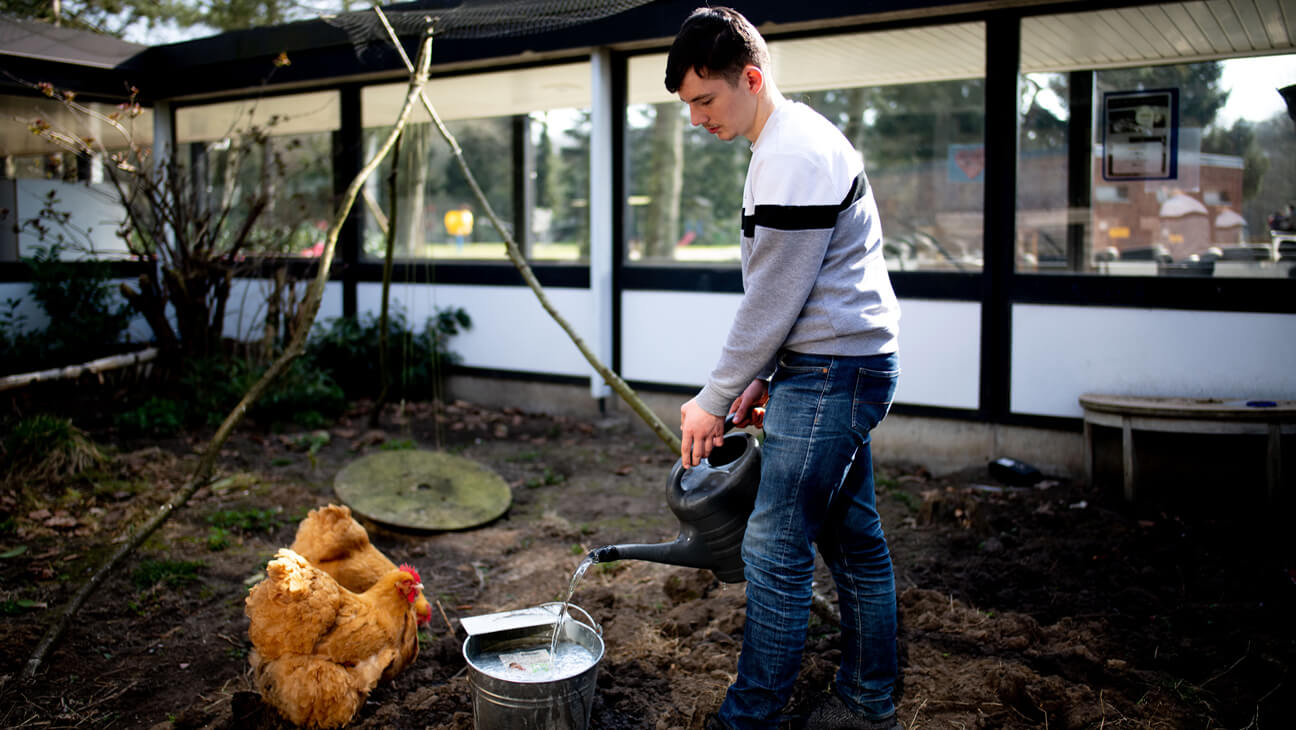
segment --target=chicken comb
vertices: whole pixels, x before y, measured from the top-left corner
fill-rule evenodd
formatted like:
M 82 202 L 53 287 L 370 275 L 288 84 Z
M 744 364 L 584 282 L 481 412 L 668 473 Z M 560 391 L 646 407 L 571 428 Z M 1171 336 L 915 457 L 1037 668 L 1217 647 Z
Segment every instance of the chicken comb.
M 411 564 L 404 563 L 399 566 L 399 570 L 406 572 L 413 576 L 416 582 L 421 583 L 421 578 L 419 572 Z

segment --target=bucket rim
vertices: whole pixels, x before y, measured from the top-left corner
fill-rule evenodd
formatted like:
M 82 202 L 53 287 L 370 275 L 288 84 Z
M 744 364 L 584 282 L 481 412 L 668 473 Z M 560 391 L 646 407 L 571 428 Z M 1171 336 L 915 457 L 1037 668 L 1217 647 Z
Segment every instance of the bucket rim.
M 502 683 L 506 685 L 538 685 L 567 682 L 597 670 L 606 656 L 606 644 L 600 630 L 574 618 L 571 622 L 579 626 L 589 644 L 580 641 L 572 642 L 581 646 L 589 652 L 592 658 L 590 666 L 569 674 L 539 679 L 504 677 L 487 671 L 479 662 L 481 656 L 477 651 L 471 652 L 469 648 L 480 649 L 480 642 L 492 634 L 470 634 L 462 641 L 461 654 L 467 666 L 470 683 L 475 686 L 481 683 L 491 686 Z

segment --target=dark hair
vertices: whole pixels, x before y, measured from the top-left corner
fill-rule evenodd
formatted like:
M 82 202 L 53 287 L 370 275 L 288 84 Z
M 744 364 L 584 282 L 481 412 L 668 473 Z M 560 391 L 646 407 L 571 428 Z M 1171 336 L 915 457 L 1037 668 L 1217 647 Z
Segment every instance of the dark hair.
M 689 68 L 704 78 L 714 74 L 723 77 L 731 84 L 736 84 L 743 68 L 750 64 L 765 70 L 769 63 L 769 54 L 764 40 L 754 26 L 741 14 L 729 7 L 703 7 L 695 10 L 683 23 L 668 54 L 665 82 L 666 89 L 672 94 L 677 92 Z

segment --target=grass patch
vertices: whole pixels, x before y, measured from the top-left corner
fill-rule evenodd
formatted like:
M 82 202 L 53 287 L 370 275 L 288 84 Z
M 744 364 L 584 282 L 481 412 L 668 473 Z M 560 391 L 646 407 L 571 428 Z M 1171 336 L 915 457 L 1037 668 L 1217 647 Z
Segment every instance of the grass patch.
M 529 479 L 523 484 L 528 488 L 534 489 L 544 486 L 550 486 L 563 483 L 566 479 L 564 475 L 555 471 L 551 468 L 545 467 L 543 474 Z
M 13 616 L 22 614 L 30 610 L 35 609 L 45 608 L 46 604 L 28 599 L 7 599 L 0 602 L 0 615 L 7 616 Z
M 209 528 L 206 540 L 206 545 L 209 551 L 216 552 L 222 551 L 230 547 L 231 542 L 229 529 L 213 526 Z
M 911 493 L 897 489 L 891 489 L 885 494 L 906 507 L 911 512 L 918 512 L 920 509 L 920 500 Z
M 26 479 L 59 479 L 73 476 L 104 462 L 106 457 L 85 433 L 73 426 L 70 420 L 44 414 L 38 414 L 18 421 L 3 441 L 3 448 L 5 467 L 11 478 Z
M 204 566 L 202 562 L 192 561 L 154 560 L 145 560 L 132 572 L 132 582 L 138 589 L 145 590 L 158 586 L 179 587 L 199 581 L 198 573 Z
M 236 530 L 243 533 L 262 532 L 273 532 L 283 524 L 281 510 L 276 508 L 272 509 L 268 508 L 264 509 L 251 508 L 240 510 L 224 510 L 218 511 L 207 517 L 207 522 L 215 528 L 223 530 Z
M 114 424 L 125 432 L 136 435 L 170 436 L 179 432 L 185 424 L 185 405 L 175 400 L 153 396 L 136 408 L 117 414 L 114 418 Z

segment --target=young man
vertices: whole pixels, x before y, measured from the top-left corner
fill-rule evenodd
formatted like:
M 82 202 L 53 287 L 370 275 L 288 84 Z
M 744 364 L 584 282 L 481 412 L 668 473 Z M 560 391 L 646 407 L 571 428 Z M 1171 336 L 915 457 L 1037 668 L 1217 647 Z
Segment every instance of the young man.
M 808 728 L 898 728 L 891 694 L 897 671 L 894 573 L 875 504 L 869 433 L 888 412 L 897 379 L 898 306 L 884 265 L 878 211 L 859 155 L 834 125 L 810 108 L 783 98 L 772 80 L 767 45 L 749 21 L 729 8 L 698 8 L 682 25 L 667 60 L 666 88 L 689 106 L 690 120 L 725 141 L 746 137 L 752 150 L 743 199 L 741 254 L 744 294 L 718 362 L 701 392 L 681 407 L 682 460 L 690 468 L 722 442 L 723 416 L 732 411 L 739 426 L 753 422 L 753 406 L 766 404 L 760 487 L 743 546 L 747 584 L 746 621 L 736 680 L 709 726 L 738 730 L 778 727 L 799 671 L 811 601 L 816 544 L 835 579 L 842 614 L 842 660 L 834 688 L 805 720 Z

